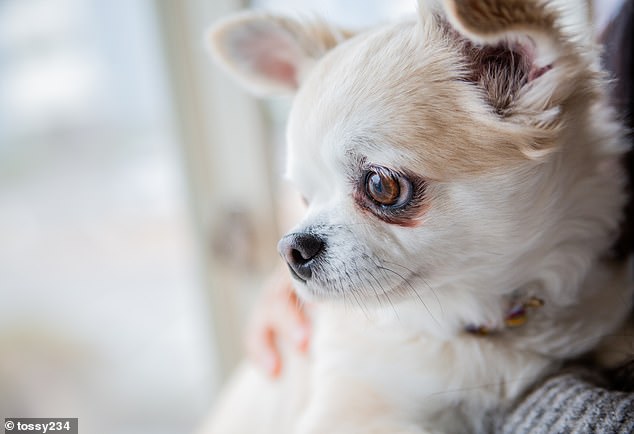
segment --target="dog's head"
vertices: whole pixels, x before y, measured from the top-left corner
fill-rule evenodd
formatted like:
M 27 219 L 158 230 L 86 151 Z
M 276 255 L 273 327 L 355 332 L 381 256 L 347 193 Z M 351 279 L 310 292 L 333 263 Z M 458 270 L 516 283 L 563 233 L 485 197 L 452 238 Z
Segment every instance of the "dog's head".
M 610 243 L 619 204 L 618 183 L 608 187 L 596 179 L 600 151 L 596 144 L 612 132 L 592 132 L 588 124 L 599 97 L 595 55 L 564 34 L 553 9 L 537 1 L 452 1 L 422 7 L 417 18 L 355 34 L 320 23 L 304 24 L 286 18 L 250 13 L 227 19 L 213 27 L 210 39 L 213 52 L 225 67 L 249 88 L 260 95 L 295 93 L 288 126 L 288 174 L 309 204 L 302 222 L 279 242 L 279 249 L 291 269 L 299 293 L 307 298 L 344 298 L 355 302 L 390 301 L 404 298 L 506 294 L 523 285 L 553 279 L 553 266 L 567 273 L 568 256 L 587 262 Z

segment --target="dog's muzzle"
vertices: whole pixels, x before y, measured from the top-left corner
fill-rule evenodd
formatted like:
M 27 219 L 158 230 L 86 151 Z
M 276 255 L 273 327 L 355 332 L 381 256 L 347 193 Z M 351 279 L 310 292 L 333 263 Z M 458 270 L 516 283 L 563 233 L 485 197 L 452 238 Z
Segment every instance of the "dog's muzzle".
M 286 262 L 294 277 L 305 282 L 311 278 L 313 267 L 320 253 L 324 251 L 325 243 L 321 238 L 315 235 L 306 233 L 295 233 L 284 236 L 278 243 L 278 251 Z

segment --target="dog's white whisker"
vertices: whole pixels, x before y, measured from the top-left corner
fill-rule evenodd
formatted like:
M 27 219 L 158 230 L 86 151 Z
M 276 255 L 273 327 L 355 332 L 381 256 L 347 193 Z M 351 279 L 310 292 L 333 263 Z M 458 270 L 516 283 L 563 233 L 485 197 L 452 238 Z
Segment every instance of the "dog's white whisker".
M 530 377 L 527 376 L 523 377 L 517 377 L 512 379 L 508 379 L 502 380 L 498 382 L 493 382 L 485 384 L 477 384 L 472 386 L 468 386 L 459 388 L 452 388 L 431 393 L 426 397 L 430 398 L 436 395 L 440 395 L 460 393 L 469 392 L 475 392 L 484 389 L 489 389 L 493 388 L 498 389 L 506 389 L 509 384 L 516 383 L 521 383 L 526 381 L 530 379 Z
M 360 309 L 369 320 L 370 316 L 367 307 L 363 302 L 363 298 L 360 295 L 356 285 L 354 283 L 352 278 L 349 273 L 345 264 L 343 264 L 345 270 L 339 275 L 346 275 L 348 282 L 348 291 L 344 288 L 342 289 L 343 293 L 347 293 L 347 292 L 351 293 L 357 302 Z
M 394 312 L 395 316 L 398 321 L 400 321 L 400 317 L 398 312 L 390 297 L 389 292 L 384 292 L 383 295 L 387 300 L 391 307 Z
M 379 267 L 380 269 L 391 272 L 397 276 L 402 279 L 402 280 L 411 290 L 424 307 L 434 322 L 439 326 L 441 326 L 441 324 L 429 308 L 417 290 L 408 280 L 399 273 L 389 268 L 385 267 Z
M 379 294 L 383 292 L 383 290 L 379 291 L 370 280 L 366 278 L 364 279 L 361 275 L 360 271 L 356 268 L 356 273 L 358 278 L 359 284 L 362 285 L 365 283 L 371 287 L 378 306 L 382 306 L 382 300 Z M 381 286 L 379 282 L 377 280 L 377 284 L 379 284 L 379 288 L 381 288 Z M 374 276 L 370 274 L 372 278 L 373 277 L 376 281 L 376 279 Z
M 441 317 L 445 316 L 444 315 L 444 310 L 441 301 L 436 292 L 432 287 L 427 281 L 426 279 L 421 276 L 417 276 L 417 278 L 421 280 L 430 291 L 434 297 L 438 305 Z
M 411 277 L 415 277 L 416 279 L 421 281 L 427 287 L 434 297 L 438 305 L 441 316 L 444 316 L 444 312 L 442 304 L 436 292 L 428 282 L 425 278 L 424 278 L 418 273 L 407 267 L 397 263 L 384 260 L 379 258 L 379 259 L 383 264 L 387 264 L 396 266 L 404 269 L 409 272 Z
M 355 290 L 353 289 L 349 291 L 345 291 L 344 294 L 351 294 L 360 310 L 367 317 L 365 318 L 369 318 L 368 313 L 364 308 Z

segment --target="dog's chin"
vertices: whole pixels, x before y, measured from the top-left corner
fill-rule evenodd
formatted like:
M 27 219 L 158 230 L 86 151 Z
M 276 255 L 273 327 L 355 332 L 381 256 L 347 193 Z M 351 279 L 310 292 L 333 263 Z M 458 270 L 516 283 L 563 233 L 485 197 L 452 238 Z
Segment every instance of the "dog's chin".
M 342 298 L 340 294 L 327 291 L 320 287 L 316 287 L 313 282 L 307 281 L 293 275 L 292 278 L 293 286 L 296 294 L 302 302 L 313 303 L 327 301 L 335 301 Z
M 405 290 L 401 291 L 395 289 L 379 292 L 362 292 L 347 288 L 329 288 L 319 284 L 311 280 L 306 281 L 296 276 L 292 276 L 293 287 L 300 300 L 307 303 L 339 303 L 354 306 L 362 306 L 364 309 L 374 307 L 379 307 L 391 306 L 395 301 L 411 298 L 419 298 L 415 295 L 411 295 Z
M 298 296 L 301 301 L 308 303 L 313 303 L 324 300 L 324 297 L 317 294 L 316 292 L 309 288 L 305 281 L 299 280 L 293 277 L 293 287 L 297 296 Z

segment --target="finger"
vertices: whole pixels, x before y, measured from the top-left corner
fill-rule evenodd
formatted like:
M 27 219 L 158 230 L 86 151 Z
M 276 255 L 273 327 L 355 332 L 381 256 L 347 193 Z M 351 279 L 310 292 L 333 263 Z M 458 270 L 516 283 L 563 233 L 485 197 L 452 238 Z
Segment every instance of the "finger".
M 271 377 L 277 377 L 281 371 L 281 356 L 277 347 L 275 331 L 272 327 L 262 327 L 258 333 L 252 333 L 250 338 L 247 341 L 247 351 L 250 359 L 252 360 Z
M 295 293 L 290 293 L 286 307 L 287 310 L 282 317 L 286 322 L 285 326 L 281 328 L 285 334 L 284 338 L 293 344 L 295 348 L 303 352 L 307 350 L 310 338 L 311 330 L 311 325 L 306 310 L 298 299 Z

